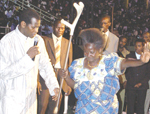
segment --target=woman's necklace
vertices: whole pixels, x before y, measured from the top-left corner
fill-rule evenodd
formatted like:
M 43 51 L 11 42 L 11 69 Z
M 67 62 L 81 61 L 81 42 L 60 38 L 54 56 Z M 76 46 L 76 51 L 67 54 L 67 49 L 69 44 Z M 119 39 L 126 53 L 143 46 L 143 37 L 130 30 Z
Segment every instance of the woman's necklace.
M 90 64 L 88 60 L 88 67 L 93 68 L 95 67 L 99 64 L 100 58 L 98 62 L 96 65 L 93 66 L 91 65 Z

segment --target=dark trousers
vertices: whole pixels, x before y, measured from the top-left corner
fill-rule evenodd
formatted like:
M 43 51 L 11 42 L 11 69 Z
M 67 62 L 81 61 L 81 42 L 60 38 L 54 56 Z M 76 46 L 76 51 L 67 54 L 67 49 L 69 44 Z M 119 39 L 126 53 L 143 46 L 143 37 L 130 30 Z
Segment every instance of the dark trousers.
M 55 114 L 53 113 L 56 107 L 57 101 L 52 100 L 52 96 L 50 96 L 49 99 L 48 108 L 47 106 L 46 114 Z M 62 106 L 61 103 L 62 105 L 61 99 L 62 101 L 62 94 L 59 102 L 58 111 L 58 113 L 56 114 L 63 114 L 63 111 L 60 110 L 60 106 Z
M 148 90 L 127 90 L 129 89 L 126 90 L 127 94 L 127 114 L 134 114 L 135 110 L 134 110 L 136 107 L 136 113 L 139 114 L 144 114 L 144 106 L 146 95 L 146 91 Z
M 47 89 L 43 90 L 42 90 L 40 94 L 41 95 L 37 95 L 38 101 L 38 105 L 37 114 L 45 114 L 49 101 L 49 95 L 50 97 L 49 90 Z
M 45 89 L 41 91 L 40 94 L 39 96 L 38 94 L 38 107 L 37 114 L 55 114 L 53 113 L 56 106 L 57 101 L 53 101 L 52 98 L 52 96 L 50 96 L 49 91 L 48 89 Z M 59 107 L 58 108 L 60 109 L 60 105 L 61 106 L 64 106 L 62 105 L 61 104 L 62 94 L 61 95 L 59 103 Z M 63 111 L 62 113 L 63 110 L 58 111 L 60 112 L 57 114 L 63 114 Z M 57 76 L 58 74 L 58 70 L 55 69 L 55 72 Z M 57 79 L 60 85 L 60 79 L 58 76 Z M 61 108 L 62 109 L 64 108 Z
M 52 96 L 50 96 L 48 88 L 47 90 L 42 90 L 42 91 L 40 95 L 38 95 L 38 105 L 37 114 L 55 114 L 53 113 L 57 103 L 57 101 L 53 101 L 52 98 Z M 62 94 L 59 102 L 59 110 L 61 105 L 61 108 L 61 110 L 57 113 L 59 114 L 63 114 L 63 104 L 62 106 L 61 104 Z

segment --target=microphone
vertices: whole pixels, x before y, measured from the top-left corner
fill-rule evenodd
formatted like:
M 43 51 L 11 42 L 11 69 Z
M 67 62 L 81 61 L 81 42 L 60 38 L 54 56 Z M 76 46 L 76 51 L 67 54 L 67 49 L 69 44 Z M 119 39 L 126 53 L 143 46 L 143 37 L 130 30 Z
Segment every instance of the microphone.
M 38 38 L 39 37 L 35 36 L 34 41 L 34 46 L 37 46 L 38 42 Z M 34 62 L 35 57 L 31 59 L 33 60 Z
M 34 46 L 37 46 L 38 42 L 38 38 L 39 37 L 35 36 L 34 41 Z

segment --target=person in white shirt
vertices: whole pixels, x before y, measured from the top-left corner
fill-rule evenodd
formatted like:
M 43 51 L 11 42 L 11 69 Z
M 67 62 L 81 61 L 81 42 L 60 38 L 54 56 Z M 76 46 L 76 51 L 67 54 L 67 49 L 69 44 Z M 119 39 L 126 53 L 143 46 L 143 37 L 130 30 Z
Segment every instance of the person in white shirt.
M 36 98 L 37 82 L 37 77 L 38 71 L 45 81 L 50 93 L 53 97 L 53 100 L 57 100 L 57 98 L 59 91 L 59 85 L 56 78 L 49 58 L 45 47 L 43 39 L 37 34 L 40 24 L 41 20 L 39 15 L 32 9 L 26 9 L 21 13 L 19 23 L 15 30 L 5 35 L 0 41 L 0 114 L 37 114 L 37 102 Z M 36 38 L 38 41 L 37 45 L 34 44 L 35 40 Z
M 134 68 L 132 67 L 127 68 L 125 75 L 127 80 L 126 89 L 127 105 L 127 114 L 134 114 L 136 108 L 136 113 L 139 114 L 144 114 L 144 106 L 146 95 L 147 89 L 149 89 L 148 82 L 150 78 L 150 69 L 149 71 L 150 66 L 150 62 L 147 63 L 141 66 L 135 67 Z M 141 56 L 143 53 L 144 49 L 144 45 L 145 43 L 143 39 L 137 39 L 135 42 L 135 52 L 132 52 L 126 56 L 127 59 L 134 60 L 140 60 Z
M 106 35 L 107 37 L 106 36 L 107 40 L 106 38 L 107 42 L 106 44 L 105 51 L 104 50 L 103 54 L 108 54 L 112 52 L 117 52 L 118 48 L 118 46 L 119 38 L 115 35 L 109 31 L 109 27 L 111 26 L 110 17 L 109 15 L 103 15 L 101 18 L 99 23 L 102 30 Z

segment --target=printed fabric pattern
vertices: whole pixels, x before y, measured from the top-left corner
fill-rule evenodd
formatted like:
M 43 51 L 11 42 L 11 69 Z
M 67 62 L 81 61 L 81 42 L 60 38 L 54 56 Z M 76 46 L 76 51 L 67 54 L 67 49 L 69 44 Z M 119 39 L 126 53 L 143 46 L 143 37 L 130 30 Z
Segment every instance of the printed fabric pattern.
M 77 102 L 75 114 L 117 114 L 118 112 L 118 102 L 116 94 L 120 88 L 119 81 L 118 77 L 116 76 L 121 74 L 125 71 L 120 71 L 120 64 L 123 59 L 124 58 L 118 57 L 119 56 L 115 53 L 112 53 L 108 55 L 103 55 L 100 62 L 98 66 L 90 70 L 86 68 L 83 67 L 84 59 L 86 58 L 81 58 L 73 61 L 70 67 L 69 68 L 70 76 L 75 82 L 74 90 L 75 94 L 75 96 L 78 100 Z

